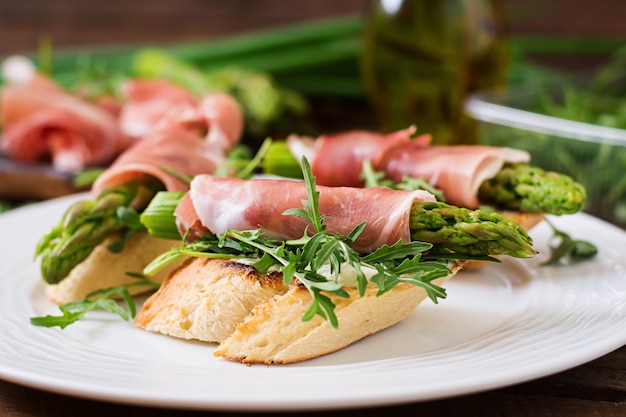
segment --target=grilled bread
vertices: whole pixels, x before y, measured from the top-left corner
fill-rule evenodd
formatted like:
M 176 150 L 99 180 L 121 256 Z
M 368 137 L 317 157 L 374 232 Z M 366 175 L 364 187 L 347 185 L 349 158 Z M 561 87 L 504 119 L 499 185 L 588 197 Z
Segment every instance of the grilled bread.
M 280 273 L 260 274 L 250 266 L 226 260 L 199 258 L 190 258 L 171 273 L 157 292 L 147 299 L 135 320 L 136 325 L 147 330 L 185 339 L 192 339 L 209 342 L 220 342 L 228 337 L 235 329 L 250 313 L 253 307 L 287 291 Z
M 170 336 L 218 343 L 214 356 L 249 364 L 285 364 L 303 361 L 339 350 L 365 337 L 398 323 L 409 315 L 427 296 L 423 289 L 409 284 L 402 284 L 378 297 L 378 288 L 372 283 L 361 298 L 355 288 L 345 288 L 351 298 L 330 296 L 334 303 L 339 325 L 336 329 L 328 321 L 317 316 L 306 322 L 302 318 L 312 301 L 309 291 L 300 284 L 284 286 L 281 273 L 258 274 L 251 266 L 225 260 L 196 258 L 188 260 L 170 274 L 160 289 L 148 299 L 138 314 L 135 323 L 140 328 Z M 451 275 L 433 281 L 441 286 L 460 269 L 455 267 Z
M 503 211 L 499 213 L 517 223 L 526 230 L 528 231 L 545 219 L 545 213 L 535 213 L 512 211 Z

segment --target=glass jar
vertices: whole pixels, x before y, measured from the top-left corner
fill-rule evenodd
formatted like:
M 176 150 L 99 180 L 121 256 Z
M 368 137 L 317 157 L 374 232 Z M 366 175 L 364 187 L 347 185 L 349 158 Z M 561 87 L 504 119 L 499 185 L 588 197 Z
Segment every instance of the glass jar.
M 506 85 L 509 67 L 508 41 L 503 1 L 493 0 L 378 0 L 371 4 L 367 14 L 361 60 L 361 71 L 366 92 L 382 131 L 387 132 L 415 125 L 419 133 L 431 133 L 435 144 L 468 144 L 477 142 L 477 130 L 475 124 L 464 112 L 464 102 L 468 94 L 478 90 L 485 91 L 497 89 Z

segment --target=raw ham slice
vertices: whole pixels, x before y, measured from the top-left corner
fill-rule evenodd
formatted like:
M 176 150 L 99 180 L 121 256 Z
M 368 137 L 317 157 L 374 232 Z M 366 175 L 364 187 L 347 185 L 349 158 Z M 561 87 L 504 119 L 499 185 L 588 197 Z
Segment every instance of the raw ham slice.
M 494 177 L 502 168 L 505 162 L 530 162 L 530 156 L 527 152 L 511 148 L 476 145 L 442 146 L 424 146 L 419 143 L 412 143 L 405 146 L 398 146 L 388 150 L 383 159 L 378 162 L 376 169 L 385 172 L 388 177 L 397 182 L 401 181 L 404 176 L 423 178 L 444 193 L 447 203 L 458 206 L 474 209 L 479 207 L 478 192 L 480 185 L 486 180 Z
M 89 165 L 102 165 L 111 161 L 120 150 L 122 140 L 115 118 L 108 112 L 93 104 L 67 93 L 52 80 L 33 71 L 30 75 L 19 72 L 3 86 L 0 97 L 0 109 L 2 129 L 2 149 L 13 159 L 24 162 L 38 162 L 50 159 L 54 167 L 60 171 L 75 172 Z M 12 66 L 8 65 L 3 70 L 10 74 Z
M 97 179 L 92 188 L 92 192 L 97 195 L 106 187 L 122 183 L 146 174 L 158 178 L 169 191 L 180 191 L 188 189 L 188 183 L 180 178 L 190 178 L 196 175 L 214 173 L 218 165 L 223 162 L 228 152 L 239 140 L 243 132 L 243 114 L 237 102 L 231 97 L 225 94 L 209 94 L 199 100 L 192 99 L 185 91 L 166 82 L 150 82 L 136 82 L 134 93 L 138 98 L 144 98 L 148 101 L 158 95 L 155 89 L 163 88 L 161 92 L 175 101 L 180 99 L 178 106 L 173 106 L 168 112 L 160 114 L 160 118 L 151 133 L 126 151 Z M 141 105 L 135 108 L 138 118 Z
M 478 190 L 482 182 L 495 176 L 506 162 L 530 162 L 530 156 L 527 152 L 511 148 L 476 145 L 454 146 L 443 146 L 431 145 L 431 136 L 427 134 L 411 139 L 416 129 L 410 128 L 386 135 L 365 131 L 353 131 L 341 134 L 321 136 L 315 139 L 292 135 L 287 141 L 289 149 L 298 160 L 304 155 L 311 163 L 312 171 L 320 185 L 335 186 L 362 186 L 364 181 L 360 178 L 363 162 L 370 161 L 374 170 L 385 173 L 387 178 L 400 182 L 405 176 L 422 178 L 443 192 L 448 203 L 473 209 L 477 208 L 480 204 L 477 197 Z
M 299 160 L 305 155 L 310 162 L 313 172 L 319 185 L 332 186 L 361 186 L 365 183 L 360 176 L 364 161 L 369 160 L 375 166 L 389 148 L 408 143 L 415 132 L 415 126 L 410 128 L 385 135 L 380 133 L 361 130 L 355 130 L 343 133 L 330 135 L 322 135 L 315 139 L 291 135 L 287 140 L 287 145 L 294 156 Z M 413 140 L 420 142 L 430 142 L 430 137 L 425 136 Z
M 118 157 L 112 165 L 98 177 L 92 187 L 92 194 L 97 195 L 104 189 L 113 185 L 124 183 L 144 175 L 150 175 L 160 180 L 168 191 L 183 191 L 188 189 L 188 183 L 182 178 L 189 178 L 194 175 L 206 173 L 213 173 L 218 165 L 224 159 L 224 154 L 213 149 L 203 139 L 193 132 L 180 126 L 174 126 L 170 128 L 160 130 L 138 142 Z
M 124 103 L 119 114 L 119 122 L 121 131 L 128 135 L 139 139 L 149 135 L 161 127 L 172 124 L 172 120 L 184 121 L 197 120 L 199 116 L 196 107 L 197 100 L 190 92 L 168 81 L 147 79 L 132 79 L 124 82 L 121 86 L 121 93 Z
M 199 104 L 200 113 L 208 126 L 208 132 L 206 138 L 207 142 L 213 147 L 221 150 L 225 153 L 229 151 L 239 140 L 243 133 L 244 123 L 243 113 L 240 109 L 239 105 L 231 96 L 221 93 L 214 93 L 206 95 L 202 98 Z
M 186 231 L 185 227 L 198 226 L 198 218 L 204 229 L 219 235 L 230 229 L 245 230 L 263 228 L 267 236 L 282 239 L 299 239 L 307 229 L 311 232 L 312 225 L 300 217 L 283 215 L 284 210 L 302 207 L 302 201 L 307 199 L 306 184 L 300 181 L 261 179 L 250 180 L 202 175 L 193 178 L 187 198 L 183 199 L 176 210 L 177 221 L 183 235 Z M 410 242 L 409 216 L 413 202 L 435 201 L 435 196 L 425 191 L 399 191 L 383 187 L 367 188 L 318 186 L 320 214 L 324 216 L 327 230 L 337 235 L 348 235 L 359 223 L 368 222 L 366 227 L 353 246 L 356 251 L 369 252 L 385 244 L 393 244 L 400 240 L 406 243 Z
M 122 86 L 122 94 L 124 98 L 124 103 L 120 111 L 119 122 L 121 131 L 130 136 L 140 139 L 162 129 L 178 125 L 194 130 L 199 134 L 206 135 L 206 139 L 214 148 L 219 149 L 224 153 L 240 140 L 243 130 L 243 115 L 238 104 L 231 96 L 221 93 L 210 93 L 198 98 L 181 87 L 166 80 L 140 79 L 133 79 L 125 82 Z
M 132 146 L 132 151 L 119 160 L 97 183 L 96 192 L 111 184 L 138 176 L 140 172 L 161 178 L 167 187 L 180 188 L 180 180 L 164 174 L 160 166 L 166 166 L 182 174 L 211 173 L 224 158 L 226 154 L 241 138 L 243 131 L 243 114 L 237 102 L 229 95 L 218 93 L 197 97 L 186 90 L 166 80 L 132 79 L 122 83 L 122 102 L 91 102 L 66 92 L 51 79 L 40 74 L 28 60 L 22 57 L 15 57 L 4 62 L 2 67 L 4 78 L 8 83 L 1 92 L 1 120 L 3 131 L 0 144 L 5 153 L 15 160 L 27 162 L 51 161 L 57 170 L 76 172 L 89 165 L 106 165 Z M 151 144 L 131 146 L 147 139 Z M 178 145 L 174 138 L 180 138 Z M 154 149 L 155 145 L 164 149 Z M 180 150 L 176 147 L 189 147 Z

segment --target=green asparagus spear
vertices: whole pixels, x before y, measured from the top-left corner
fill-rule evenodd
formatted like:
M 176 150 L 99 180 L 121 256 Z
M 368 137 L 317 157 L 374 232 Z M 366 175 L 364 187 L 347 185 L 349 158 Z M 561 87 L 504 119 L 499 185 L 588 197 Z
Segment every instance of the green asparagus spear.
M 156 192 L 163 187 L 155 180 L 133 181 L 106 189 L 96 199 L 78 201 L 68 208 L 60 222 L 41 238 L 36 247 L 35 257 L 41 257 L 41 271 L 42 277 L 48 284 L 55 284 L 63 280 L 76 265 L 86 259 L 94 248 L 100 244 L 109 236 L 116 233 L 121 233 L 123 239 L 127 233 L 142 227 L 139 221 L 137 212 L 145 208 Z M 129 213 L 135 213 L 134 220 L 129 220 Z
M 550 172 L 534 166 L 520 163 L 516 164 L 509 163 L 504 165 L 500 172 L 493 178 L 486 180 L 479 189 L 478 197 L 481 205 L 490 205 L 498 209 L 551 214 L 555 215 L 572 214 L 578 212 L 584 207 L 586 200 L 586 191 L 583 185 L 576 182 L 569 176 L 554 172 Z M 275 141 L 262 164 L 264 173 L 295 177 L 300 168 L 297 160 L 290 153 L 284 142 Z M 371 181 L 366 181 L 366 186 L 384 185 L 392 188 L 407 189 L 412 178 L 406 178 L 404 184 L 394 184 L 384 178 L 384 173 L 375 172 L 368 168 L 366 160 L 363 169 L 363 177 Z M 429 190 L 442 201 L 444 200 L 436 190 Z
M 545 171 L 540 168 L 521 163 L 507 163 L 495 177 L 484 182 L 479 189 L 479 199 L 481 203 L 511 210 L 531 212 L 541 212 L 556 215 L 573 214 L 579 211 L 584 207 L 586 199 L 586 191 L 583 185 L 576 182 L 569 176 L 554 172 Z
M 443 248 L 451 250 L 456 253 L 472 256 L 505 255 L 522 258 L 534 255 L 536 251 L 532 248 L 532 239 L 523 228 L 516 223 L 497 213 L 480 210 L 471 210 L 446 204 L 442 202 L 413 203 L 409 222 L 413 240 L 431 243 L 437 248 Z

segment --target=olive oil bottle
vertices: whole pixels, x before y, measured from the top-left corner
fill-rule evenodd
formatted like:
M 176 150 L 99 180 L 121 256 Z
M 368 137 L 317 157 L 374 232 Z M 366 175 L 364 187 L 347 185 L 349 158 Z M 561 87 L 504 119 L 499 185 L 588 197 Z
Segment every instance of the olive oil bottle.
M 370 4 L 365 25 L 364 41 L 360 65 L 365 89 L 382 131 L 387 132 L 415 125 L 419 133 L 431 133 L 435 144 L 468 144 L 477 142 L 476 125 L 464 112 L 464 103 L 469 93 L 477 91 L 491 91 L 505 86 L 509 68 L 508 36 L 503 2 L 496 0 L 377 0 Z

